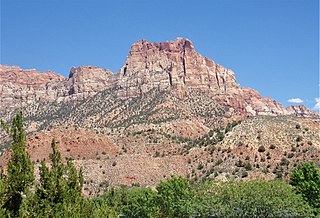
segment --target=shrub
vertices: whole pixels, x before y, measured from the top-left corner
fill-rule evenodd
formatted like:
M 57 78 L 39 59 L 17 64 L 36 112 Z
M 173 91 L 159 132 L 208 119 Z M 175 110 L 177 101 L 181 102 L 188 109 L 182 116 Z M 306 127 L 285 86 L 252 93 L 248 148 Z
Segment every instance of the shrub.
M 105 194 L 104 199 L 106 199 L 106 204 L 114 208 L 120 214 L 124 217 L 147 217 L 145 218 L 157 217 L 158 211 L 158 206 L 156 202 L 157 193 L 148 188 L 139 187 L 138 185 L 135 185 L 129 189 L 125 187 L 113 189 Z M 119 216 L 114 216 L 117 217 Z
M 272 144 L 272 146 L 271 144 L 269 148 L 271 149 L 275 149 L 276 147 L 276 146 Z
M 258 149 L 258 152 L 264 152 L 265 151 L 265 147 L 264 146 L 260 146 Z
M 245 166 L 244 166 L 247 171 L 251 171 L 252 169 L 252 165 L 250 163 L 246 163 Z
M 294 154 L 292 153 L 290 153 L 286 156 L 289 158 L 293 158 L 294 156 Z
M 154 157 L 160 157 L 160 152 L 158 151 L 156 151 L 154 155 Z
M 281 160 L 280 165 L 283 166 L 288 166 L 290 162 L 290 161 L 283 157 Z
M 297 136 L 296 138 L 296 142 L 301 142 L 303 140 L 302 136 Z
M 221 164 L 222 162 L 223 164 L 223 160 L 221 159 L 220 159 L 215 162 L 215 166 L 217 166 Z
M 243 171 L 241 177 L 244 178 L 248 176 L 248 172 L 247 171 Z
M 197 169 L 200 170 L 204 168 L 203 164 L 201 163 L 199 163 Z
M 244 167 L 244 164 L 242 160 L 238 160 L 238 163 L 237 161 L 235 165 L 238 167 Z

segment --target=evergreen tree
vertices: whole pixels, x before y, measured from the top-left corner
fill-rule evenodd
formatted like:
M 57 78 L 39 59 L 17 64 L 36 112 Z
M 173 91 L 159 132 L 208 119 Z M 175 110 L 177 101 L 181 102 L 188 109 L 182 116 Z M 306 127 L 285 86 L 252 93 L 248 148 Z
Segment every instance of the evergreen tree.
M 6 197 L 5 199 L 7 188 L 7 186 L 4 174 L 3 173 L 2 169 L 1 168 L 0 175 L 0 217 L 3 217 L 4 216 L 5 210 L 5 208 L 3 208 L 5 201 Z M 3 216 L 1 216 L 2 214 Z
M 37 187 L 36 192 L 36 200 L 38 208 L 37 207 L 38 212 L 41 212 L 43 216 L 49 216 L 54 213 L 55 210 L 63 204 L 68 205 L 68 204 L 77 203 L 81 198 L 81 193 L 83 184 L 83 180 L 82 171 L 78 173 L 71 160 L 69 160 L 65 166 L 61 160 L 61 155 L 57 148 L 54 138 L 51 143 L 52 151 L 49 156 L 51 161 L 51 168 L 48 168 L 42 160 L 40 170 L 40 183 Z
M 7 165 L 7 175 L 5 179 L 6 190 L 3 196 L 4 203 L 3 207 L 9 211 L 15 216 L 18 214 L 23 198 L 29 190 L 34 180 L 34 167 L 29 155 L 26 150 L 26 137 L 23 125 L 22 111 L 15 116 L 12 122 L 11 127 L 7 126 L 3 121 L 1 123 L 4 129 L 11 135 L 13 140 L 11 148 L 11 158 Z

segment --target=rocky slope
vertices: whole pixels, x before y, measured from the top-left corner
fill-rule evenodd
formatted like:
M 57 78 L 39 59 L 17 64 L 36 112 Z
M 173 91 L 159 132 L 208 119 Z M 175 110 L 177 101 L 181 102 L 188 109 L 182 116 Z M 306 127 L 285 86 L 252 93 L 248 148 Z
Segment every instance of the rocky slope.
M 237 85 L 234 73 L 197 53 L 191 41 L 186 39 L 179 38 L 174 42 L 152 43 L 142 40 L 132 45 L 128 56 L 124 65 L 118 73 L 113 73 L 109 70 L 97 67 L 85 66 L 71 68 L 68 79 L 52 72 L 38 72 L 34 70 L 24 70 L 18 67 L 0 65 L 0 118 L 8 122 L 18 110 L 22 109 L 28 134 L 28 150 L 36 164 L 41 160 L 48 160 L 51 139 L 55 137 L 63 157 L 72 157 L 77 165 L 84 169 L 86 182 L 84 191 L 88 195 L 97 195 L 110 185 L 115 185 L 139 183 L 143 185 L 154 185 L 170 175 L 181 175 L 193 180 L 197 180 L 205 178 L 222 179 L 233 177 L 237 179 L 260 176 L 271 178 L 287 175 L 298 161 L 312 160 L 320 164 L 319 114 L 301 106 L 284 107 L 272 99 L 262 97 L 257 91 Z M 0 133 L 1 152 L 0 165 L 4 167 L 11 153 L 7 149 L 10 139 L 1 128 Z
M 275 117 L 265 116 L 256 116 L 245 119 L 241 122 L 232 123 L 225 128 L 209 128 L 197 138 L 178 137 L 169 132 L 166 134 L 159 129 L 132 129 L 128 131 L 121 131 L 121 128 L 112 128 L 113 131 L 74 128 L 70 127 L 62 127 L 44 130 L 29 135 L 27 147 L 32 159 L 35 163 L 37 169 L 41 160 L 48 160 L 51 138 L 55 138 L 63 158 L 73 158 L 77 166 L 83 168 L 85 180 L 84 193 L 89 196 L 95 196 L 103 193 L 103 191 L 113 186 L 139 184 L 145 186 L 154 186 L 160 181 L 174 175 L 180 175 L 196 181 L 208 178 L 219 180 L 236 179 L 248 179 L 258 177 L 270 179 L 282 177 L 286 178 L 291 171 L 299 162 L 311 160 L 320 165 L 320 138 L 319 134 L 320 129 L 319 122 L 303 118 L 280 116 Z M 7 151 L 0 158 L 0 166 L 4 166 L 10 155 Z M 181 135 L 186 135 L 190 130 L 185 128 L 181 130 Z

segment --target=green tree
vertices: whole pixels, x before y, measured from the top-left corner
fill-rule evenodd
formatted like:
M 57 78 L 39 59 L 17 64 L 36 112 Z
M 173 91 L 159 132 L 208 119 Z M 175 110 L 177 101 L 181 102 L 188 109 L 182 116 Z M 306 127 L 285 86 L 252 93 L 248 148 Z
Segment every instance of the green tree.
M 290 176 L 290 184 L 294 186 L 297 193 L 301 194 L 304 198 L 309 204 L 311 206 L 317 210 L 319 215 L 320 215 L 320 171 L 318 167 L 312 162 L 305 162 L 307 163 L 302 163 L 297 166 L 292 172 Z
M 48 216 L 51 217 L 50 214 L 53 214 L 55 210 L 63 205 L 67 208 L 69 204 L 78 204 L 81 200 L 81 193 L 83 184 L 83 180 L 82 171 L 78 173 L 71 160 L 68 160 L 66 165 L 62 163 L 61 159 L 61 155 L 57 148 L 55 140 L 53 138 L 51 145 L 52 149 L 52 153 L 48 154 L 51 161 L 51 168 L 47 167 L 43 161 L 41 162 L 40 171 L 40 182 L 36 189 L 35 194 L 35 203 L 37 207 L 36 209 L 37 213 L 41 212 L 44 217 Z M 58 210 L 61 212 L 61 209 Z
M 216 214 L 220 217 L 310 217 L 311 213 L 311 208 L 300 195 L 296 194 L 291 186 L 283 181 L 279 180 L 269 181 L 252 180 L 252 181 L 226 183 L 218 189 L 215 190 L 216 196 L 221 207 L 216 209 Z
M 160 212 L 162 217 L 188 217 L 195 213 L 195 202 L 194 195 L 195 197 L 195 192 L 189 182 L 185 178 L 181 177 L 177 177 L 173 176 L 173 177 L 164 182 L 162 181 L 157 185 L 156 189 L 158 193 L 157 200 L 158 205 L 160 208 Z
M 133 187 L 129 188 L 125 187 L 120 188 L 112 189 L 105 194 L 104 199 L 106 199 L 108 205 L 112 206 L 117 212 L 123 216 L 128 217 L 143 217 L 148 218 L 157 217 L 158 213 L 158 207 L 155 201 L 157 195 L 155 191 L 153 191 L 149 188 L 139 187 Z
M 23 126 L 23 122 L 22 111 L 13 118 L 11 128 L 2 121 L 1 122 L 2 126 L 11 136 L 13 141 L 11 147 L 11 158 L 7 164 L 7 175 L 5 180 L 6 186 L 6 190 L 4 194 L 4 203 L 3 207 L 13 214 L 13 216 L 17 216 L 24 196 L 26 195 L 34 181 L 34 167 L 29 155 L 26 150 L 26 137 L 25 132 Z
M 5 177 L 1 168 L 0 175 L 0 217 L 4 217 L 5 212 L 5 208 L 3 208 L 6 198 L 5 199 L 6 194 L 5 196 L 7 189 L 7 184 L 5 180 Z

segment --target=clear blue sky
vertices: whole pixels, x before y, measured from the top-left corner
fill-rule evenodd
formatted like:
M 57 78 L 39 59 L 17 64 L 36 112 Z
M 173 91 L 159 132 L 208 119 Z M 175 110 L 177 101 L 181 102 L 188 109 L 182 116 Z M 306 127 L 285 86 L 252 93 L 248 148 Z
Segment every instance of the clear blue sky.
M 235 71 L 237 80 L 242 86 L 250 87 L 257 90 L 264 96 L 273 98 L 286 106 L 290 104 L 288 100 L 294 98 L 300 98 L 307 107 L 313 108 L 316 103 L 315 98 L 319 98 L 319 0 L 189 0 L 161 0 L 155 1 L 139 0 L 1 0 L 1 64 L 17 65 L 23 68 L 35 68 L 41 71 L 51 70 L 68 77 L 69 70 L 72 66 L 91 65 L 107 68 L 117 72 L 124 63 L 131 44 L 143 38 L 152 42 L 170 41 L 178 37 L 185 37 L 192 40 L 198 52 L 220 64 Z

